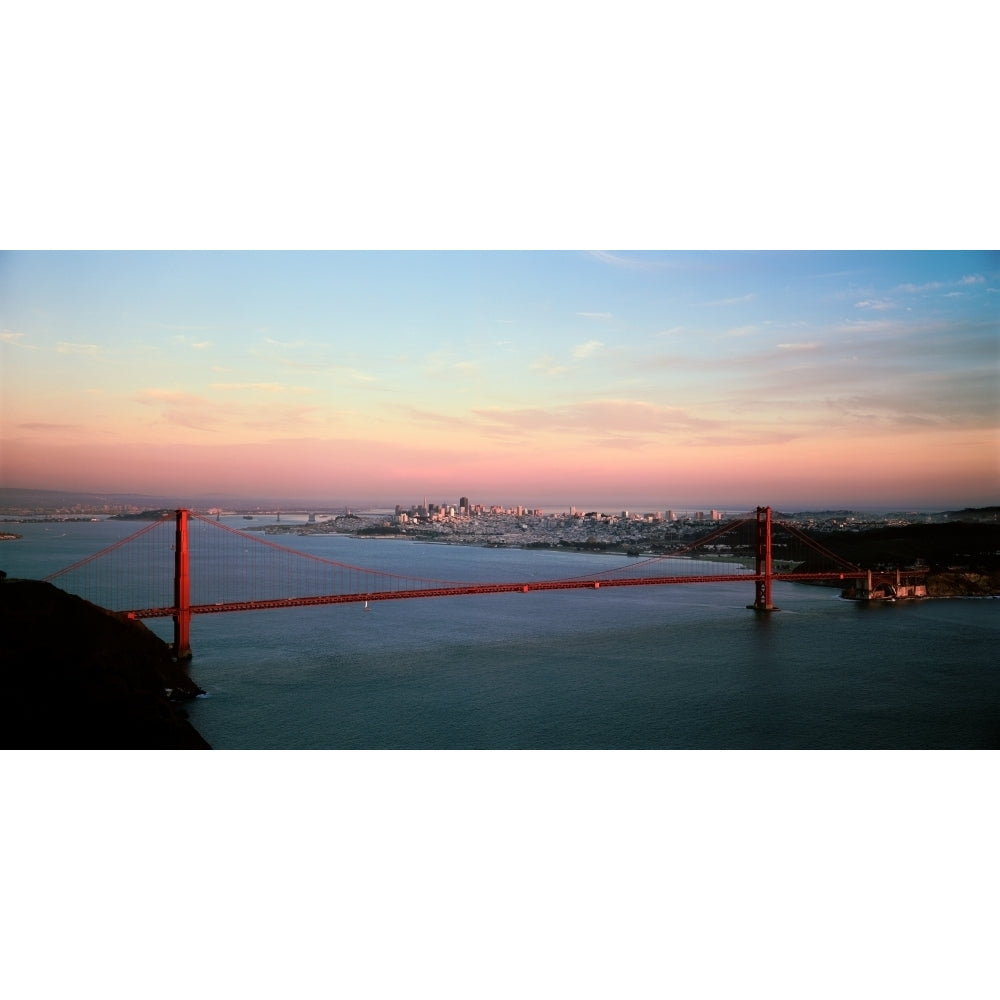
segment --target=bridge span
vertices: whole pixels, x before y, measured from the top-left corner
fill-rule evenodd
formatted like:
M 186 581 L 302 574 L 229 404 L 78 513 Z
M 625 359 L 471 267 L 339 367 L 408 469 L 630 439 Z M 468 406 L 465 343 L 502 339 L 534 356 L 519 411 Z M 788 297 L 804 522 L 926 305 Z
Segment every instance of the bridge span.
M 652 557 L 618 564 L 605 571 L 561 579 L 502 582 L 463 582 L 432 580 L 351 566 L 279 545 L 182 508 L 172 517 L 150 523 L 126 538 L 45 578 L 71 590 L 96 591 L 95 602 L 136 619 L 171 617 L 174 625 L 173 654 L 179 659 L 191 658 L 190 624 L 194 615 L 392 600 L 583 589 L 746 582 L 754 586 L 754 601 L 746 607 L 760 613 L 775 612 L 772 590 L 775 581 L 838 584 L 864 580 L 860 591 L 870 593 L 883 576 L 850 564 L 788 523 L 773 521 L 771 507 L 758 507 L 754 513 L 727 522 L 692 542 Z M 198 544 L 191 545 L 194 526 Z

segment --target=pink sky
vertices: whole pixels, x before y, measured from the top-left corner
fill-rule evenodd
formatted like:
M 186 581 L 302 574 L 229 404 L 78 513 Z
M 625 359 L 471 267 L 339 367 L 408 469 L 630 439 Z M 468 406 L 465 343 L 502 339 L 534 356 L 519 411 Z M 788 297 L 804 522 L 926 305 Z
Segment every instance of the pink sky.
M 997 303 L 1000 290 L 996 254 L 40 254 L 0 255 L 0 295 L 6 307 L 0 334 L 0 484 L 12 487 L 208 498 L 217 494 L 386 503 L 458 499 L 535 505 L 598 502 L 609 506 L 950 507 L 998 503 Z

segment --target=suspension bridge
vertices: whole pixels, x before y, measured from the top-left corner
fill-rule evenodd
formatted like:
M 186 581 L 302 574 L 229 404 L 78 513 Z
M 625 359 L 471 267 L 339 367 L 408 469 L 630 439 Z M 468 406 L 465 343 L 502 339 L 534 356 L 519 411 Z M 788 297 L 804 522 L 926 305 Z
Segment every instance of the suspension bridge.
M 429 579 L 354 566 L 277 544 L 186 509 L 148 524 L 127 537 L 44 578 L 96 604 L 135 619 L 171 617 L 174 625 L 173 655 L 178 659 L 191 658 L 190 622 L 195 615 L 388 600 L 634 586 L 657 586 L 746 581 L 753 586 L 754 602 L 747 607 L 759 612 L 775 611 L 771 587 L 778 581 L 842 584 L 855 581 L 859 597 L 869 597 L 900 586 L 899 573 L 874 573 L 844 560 L 789 523 L 773 520 L 771 507 L 758 507 L 755 512 L 726 522 L 697 539 L 650 558 L 629 560 L 602 571 L 562 579 L 500 582 L 463 582 Z

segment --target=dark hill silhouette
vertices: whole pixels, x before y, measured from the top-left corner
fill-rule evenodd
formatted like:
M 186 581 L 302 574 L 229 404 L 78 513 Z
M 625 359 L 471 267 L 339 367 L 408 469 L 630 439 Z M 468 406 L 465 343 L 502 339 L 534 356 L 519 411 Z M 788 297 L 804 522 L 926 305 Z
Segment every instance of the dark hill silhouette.
M 172 660 L 168 646 L 140 622 L 125 619 L 41 581 L 0 579 L 0 660 L 4 683 L 3 744 L 6 748 L 91 749 L 211 749 L 191 725 L 178 701 L 202 693 L 183 668 Z

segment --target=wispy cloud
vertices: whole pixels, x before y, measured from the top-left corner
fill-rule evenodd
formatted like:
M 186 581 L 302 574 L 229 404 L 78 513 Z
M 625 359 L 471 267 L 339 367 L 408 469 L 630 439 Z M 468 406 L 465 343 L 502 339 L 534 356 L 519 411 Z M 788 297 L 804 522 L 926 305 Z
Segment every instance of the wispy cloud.
M 638 258 L 616 253 L 596 250 L 587 252 L 589 256 L 600 262 L 616 268 L 648 271 L 669 268 L 677 265 L 671 261 L 661 259 L 655 260 Z
M 769 325 L 767 322 L 762 324 L 751 324 L 729 328 L 718 336 L 721 338 L 740 338 L 753 336 L 758 333 L 765 327 Z
M 201 397 L 175 390 L 148 388 L 139 391 L 132 396 L 135 400 L 142 403 L 163 402 L 175 402 L 201 400 Z
M 451 376 L 458 376 L 464 378 L 478 377 L 483 369 L 479 361 L 464 359 L 455 360 L 455 354 L 446 350 L 440 350 L 426 357 L 424 361 L 424 371 L 427 376 L 437 378 L 445 378 Z
M 641 269 L 647 269 L 649 265 L 637 259 L 602 251 L 596 251 L 588 251 L 588 255 L 601 262 L 618 268 Z
M 603 348 L 605 344 L 596 340 L 591 340 L 584 343 L 576 345 L 572 350 L 572 354 L 575 358 L 582 359 L 590 357 Z
M 66 354 L 81 354 L 91 356 L 95 356 L 99 354 L 100 350 L 99 346 L 95 344 L 88 344 L 59 341 L 56 346 L 57 353 Z
M 578 311 L 576 315 L 586 318 L 597 319 L 609 319 L 613 318 L 611 312 L 598 312 Z
M 26 422 L 17 424 L 16 427 L 21 430 L 25 430 L 49 432 L 66 432 L 78 429 L 82 425 L 41 422 Z
M 457 430 L 467 430 L 469 426 L 469 419 L 466 415 L 459 416 L 444 414 L 417 407 L 391 404 L 391 408 L 394 412 L 398 412 L 407 423 L 420 423 Z
M 985 283 L 985 276 L 978 274 L 969 274 L 955 281 L 948 282 L 934 281 L 927 282 L 919 285 L 911 283 L 899 285 L 896 290 L 912 294 L 917 294 L 925 292 L 937 291 L 950 285 L 969 286 Z
M 561 376 L 570 372 L 571 368 L 562 364 L 552 355 L 546 355 L 536 359 L 529 363 L 527 370 L 553 376 Z
M 238 416 L 241 427 L 273 434 L 277 431 L 286 432 L 292 429 L 311 428 L 317 426 L 319 412 L 316 407 L 298 406 L 286 406 L 269 406 L 263 409 L 256 407 L 248 411 L 242 411 Z M 324 417 L 324 424 L 328 422 L 329 417 Z
M 890 300 L 882 299 L 866 299 L 855 303 L 856 308 L 869 309 L 880 311 L 895 308 L 895 303 Z
M 618 269 L 645 271 L 701 271 L 713 269 L 715 265 L 707 258 L 692 255 L 646 256 L 641 257 L 598 250 L 586 251 L 586 255 L 602 263 Z
M 270 346 L 274 346 L 284 349 L 299 349 L 306 346 L 305 341 L 301 340 L 285 341 L 280 341 L 266 336 L 264 343 Z
M 508 409 L 496 408 L 472 410 L 475 416 L 487 423 L 513 431 L 533 432 L 548 431 L 579 434 L 588 436 L 627 433 L 635 435 L 655 437 L 666 431 L 685 430 L 709 430 L 721 426 L 718 421 L 697 417 L 685 408 L 631 400 L 604 399 L 550 407 L 532 407 Z
M 249 430 L 274 434 L 317 424 L 318 410 L 314 407 L 284 405 L 276 402 L 263 403 L 260 399 L 241 401 L 231 398 L 221 402 L 193 393 L 161 388 L 147 388 L 136 393 L 131 397 L 135 402 L 158 409 L 162 421 L 171 425 L 199 431 L 214 433 Z
M 895 331 L 901 331 L 899 325 L 888 320 L 864 319 L 852 320 L 848 319 L 833 328 L 833 332 L 839 334 L 868 334 Z
M 778 343 L 776 346 L 779 350 L 796 352 L 807 351 L 813 351 L 822 347 L 821 341 L 813 341 L 811 342 L 794 342 Z
M 178 334 L 171 337 L 171 342 L 176 345 L 188 347 L 195 350 L 204 350 L 212 346 L 212 342 L 205 340 L 196 340 L 192 337 L 186 334 Z
M 0 331 L 0 343 L 5 343 L 13 345 L 24 346 L 23 343 L 24 334 L 21 332 L 17 332 L 5 330 Z
M 786 444 L 802 436 L 801 432 L 760 428 L 748 428 L 741 430 L 728 430 L 724 433 L 699 434 L 690 443 L 700 448 L 722 448 L 745 447 L 780 444 Z
M 256 382 L 234 382 L 232 383 L 212 383 L 210 387 L 215 390 L 226 392 L 251 391 L 256 392 L 277 393 L 281 392 L 310 393 L 316 391 L 308 387 L 296 387 L 278 383 Z
M 704 303 L 707 306 L 722 306 L 739 304 L 751 302 L 756 299 L 756 293 L 751 292 L 740 296 L 711 301 Z
M 202 431 L 219 431 L 220 418 L 225 414 L 225 409 L 199 395 L 174 390 L 155 388 L 148 388 L 135 393 L 132 399 L 141 404 L 159 408 L 161 417 L 166 423 Z
M 342 379 L 353 382 L 369 384 L 379 381 L 378 377 L 355 368 L 319 359 L 300 357 L 282 357 L 269 361 L 270 371 L 279 367 L 295 373 L 305 372 L 310 374 Z

